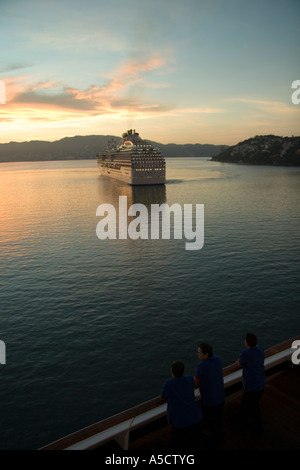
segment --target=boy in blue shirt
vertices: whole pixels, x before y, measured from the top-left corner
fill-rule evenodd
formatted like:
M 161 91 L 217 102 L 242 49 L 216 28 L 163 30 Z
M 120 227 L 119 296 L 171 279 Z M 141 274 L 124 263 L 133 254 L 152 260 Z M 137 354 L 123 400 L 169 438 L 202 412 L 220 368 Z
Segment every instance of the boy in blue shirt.
M 184 376 L 184 364 L 180 361 L 173 361 L 171 368 L 172 377 L 166 380 L 162 388 L 161 397 L 168 402 L 167 411 L 168 422 L 172 424 L 171 437 L 171 446 L 175 449 L 181 448 L 196 447 L 200 447 L 201 426 L 203 415 L 199 407 L 196 402 L 194 390 L 194 381 L 192 376 Z

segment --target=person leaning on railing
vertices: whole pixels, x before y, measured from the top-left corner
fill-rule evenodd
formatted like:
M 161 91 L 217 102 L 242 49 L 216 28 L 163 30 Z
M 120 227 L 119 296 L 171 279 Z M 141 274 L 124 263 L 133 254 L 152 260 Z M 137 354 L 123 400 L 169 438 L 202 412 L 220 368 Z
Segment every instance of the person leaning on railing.
M 172 378 L 167 379 L 164 383 L 162 388 L 161 397 L 167 401 L 167 415 L 168 421 L 172 426 L 171 430 L 170 443 L 171 448 L 175 450 L 189 448 L 198 450 L 201 445 L 201 428 L 203 417 L 202 413 L 196 402 L 194 390 L 194 383 L 193 376 L 184 376 L 184 365 L 181 361 L 175 360 L 171 366 L 171 372 Z
M 246 349 L 241 353 L 237 361 L 237 365 L 243 369 L 243 385 L 244 389 L 239 416 L 239 424 L 244 427 L 248 427 L 252 430 L 259 433 L 263 432 L 263 427 L 261 417 L 260 405 L 259 403 L 263 393 L 265 386 L 264 352 L 263 348 L 257 345 L 257 337 L 252 333 L 247 333 L 245 340 Z
M 222 422 L 225 396 L 222 365 L 219 356 L 214 354 L 212 346 L 206 343 L 200 343 L 198 347 L 198 357 L 200 360 L 194 378 L 195 386 L 199 387 L 201 400 L 200 403 L 204 416 L 204 421 L 205 429 L 211 433 L 213 439 L 211 443 L 213 446 L 217 446 L 220 439 L 223 435 Z

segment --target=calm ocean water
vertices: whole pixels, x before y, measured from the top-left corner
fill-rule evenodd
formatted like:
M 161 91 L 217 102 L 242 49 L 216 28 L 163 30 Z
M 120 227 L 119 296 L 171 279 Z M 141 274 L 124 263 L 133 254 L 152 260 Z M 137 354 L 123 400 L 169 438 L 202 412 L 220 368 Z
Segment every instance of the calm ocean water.
M 235 361 L 243 346 L 244 335 L 249 330 L 256 332 L 260 344 L 266 348 L 299 334 L 300 169 L 242 166 L 212 162 L 207 159 L 167 159 L 167 183 L 165 187 L 133 188 L 120 182 L 105 179 L 98 175 L 95 161 L 4 163 L 0 167 L 0 338 L 6 345 L 6 365 L 0 365 L 0 449 L 35 449 L 82 427 L 159 395 L 163 381 L 168 377 L 171 362 L 178 358 L 186 363 L 186 373 L 193 374 L 197 363 L 197 346 L 200 341 L 210 342 L 225 366 Z M 205 204 L 205 244 L 200 251 L 185 251 L 185 240 L 99 240 L 96 235 L 98 205 L 105 202 L 118 207 L 118 195 L 127 195 L 129 205 L 137 201 L 149 207 L 151 203 Z

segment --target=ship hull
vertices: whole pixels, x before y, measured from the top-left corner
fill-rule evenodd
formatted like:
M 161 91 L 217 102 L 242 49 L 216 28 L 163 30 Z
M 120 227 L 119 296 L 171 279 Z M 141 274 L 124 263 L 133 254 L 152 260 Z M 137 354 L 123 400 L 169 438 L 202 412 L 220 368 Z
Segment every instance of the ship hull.
M 165 161 L 160 151 L 154 148 L 148 142 L 141 139 L 138 134 L 131 130 L 127 133 L 123 134 L 123 140 L 122 145 L 117 146 L 115 145 L 98 154 L 98 168 L 101 175 L 121 181 L 131 185 L 157 185 L 166 184 L 166 172 Z
M 165 184 L 166 182 L 165 174 L 166 173 L 162 172 L 158 175 L 151 172 L 144 171 L 142 176 L 141 176 L 131 169 L 128 173 L 122 166 L 120 170 L 118 170 L 101 166 L 101 164 L 98 164 L 99 172 L 101 176 L 103 176 L 121 181 L 131 185 L 150 185 Z
M 120 181 L 122 181 L 126 183 L 131 184 L 131 171 L 126 173 L 125 169 L 118 170 L 101 166 L 102 165 L 98 163 L 99 172 L 101 176 L 104 176 L 110 178 L 116 179 Z

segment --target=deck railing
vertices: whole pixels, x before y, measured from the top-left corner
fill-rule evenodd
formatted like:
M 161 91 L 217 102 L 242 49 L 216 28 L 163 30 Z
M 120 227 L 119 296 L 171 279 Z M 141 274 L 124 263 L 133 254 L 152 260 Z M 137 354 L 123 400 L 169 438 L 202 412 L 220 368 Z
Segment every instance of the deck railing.
M 79 430 L 47 445 L 42 447 L 40 450 L 89 450 L 100 446 L 109 441 L 114 440 L 124 449 L 128 449 L 130 432 L 162 417 L 166 414 L 167 405 L 165 401 L 159 397 L 153 399 Z M 272 347 L 265 351 L 265 371 L 287 361 L 290 361 L 293 352 L 292 345 L 294 341 L 300 340 L 300 335 L 289 340 Z M 223 368 L 224 385 L 225 389 L 242 381 L 242 369 L 236 364 L 231 365 Z M 195 389 L 196 398 L 199 398 L 199 390 Z

